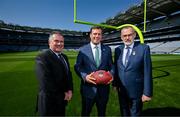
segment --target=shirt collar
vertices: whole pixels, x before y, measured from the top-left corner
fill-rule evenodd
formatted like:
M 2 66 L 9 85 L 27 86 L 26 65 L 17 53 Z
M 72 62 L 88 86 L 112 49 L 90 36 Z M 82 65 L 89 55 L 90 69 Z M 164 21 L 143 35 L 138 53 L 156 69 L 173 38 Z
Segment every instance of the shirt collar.
M 59 53 L 55 52 L 52 50 L 51 51 L 58 56 L 60 54 L 61 54 L 61 52 Z
M 100 43 L 96 45 L 91 42 L 90 43 L 90 44 L 93 50 L 96 46 L 99 48 L 101 47 Z
M 129 46 L 131 50 L 132 49 L 134 45 L 134 43 L 132 43 L 132 44 L 128 46 L 128 48 Z M 127 47 L 127 46 L 126 44 L 125 47 L 126 49 Z

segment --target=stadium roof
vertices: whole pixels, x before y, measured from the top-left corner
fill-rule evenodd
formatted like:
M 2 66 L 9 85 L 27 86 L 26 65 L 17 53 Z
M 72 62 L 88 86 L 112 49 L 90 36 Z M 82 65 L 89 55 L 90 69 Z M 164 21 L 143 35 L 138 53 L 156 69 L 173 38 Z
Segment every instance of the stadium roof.
M 180 0 L 147 0 L 147 21 L 152 21 L 154 19 L 161 17 L 167 17 L 171 16 L 172 13 L 179 12 L 180 14 Z M 137 6 L 133 6 L 128 9 L 128 10 L 123 13 L 119 13 L 113 18 L 108 19 L 106 22 L 106 24 L 118 26 L 124 24 L 128 23 L 133 24 L 139 24 L 143 22 L 144 22 L 144 2 L 141 3 L 141 4 Z

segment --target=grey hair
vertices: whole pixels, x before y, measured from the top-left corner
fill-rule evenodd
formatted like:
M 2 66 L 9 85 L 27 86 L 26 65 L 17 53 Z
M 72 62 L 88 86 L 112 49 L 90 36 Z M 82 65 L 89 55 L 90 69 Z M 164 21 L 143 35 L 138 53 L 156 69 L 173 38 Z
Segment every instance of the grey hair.
M 122 28 L 121 31 L 124 29 L 126 29 L 131 28 L 134 33 L 136 33 L 135 29 L 131 26 L 126 26 Z
M 53 35 L 57 34 L 63 36 L 59 31 L 54 31 L 50 33 L 49 37 L 49 41 L 53 39 Z

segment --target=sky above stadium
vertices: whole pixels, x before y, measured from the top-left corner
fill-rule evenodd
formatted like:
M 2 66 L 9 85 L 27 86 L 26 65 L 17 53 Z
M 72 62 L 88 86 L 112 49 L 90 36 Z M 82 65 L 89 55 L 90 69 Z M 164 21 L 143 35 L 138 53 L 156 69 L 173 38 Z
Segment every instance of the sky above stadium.
M 75 0 L 0 0 L 0 20 L 4 21 L 6 23 L 10 23 L 19 25 L 24 26 L 39 27 L 44 28 L 61 29 L 81 31 L 89 31 L 90 26 L 86 25 L 73 23 L 73 1 Z M 109 18 L 114 16 L 120 12 L 124 12 L 125 11 L 131 6 L 140 4 L 143 0 L 77 0 L 77 19 L 79 20 L 86 21 L 94 23 L 100 23 L 104 22 Z

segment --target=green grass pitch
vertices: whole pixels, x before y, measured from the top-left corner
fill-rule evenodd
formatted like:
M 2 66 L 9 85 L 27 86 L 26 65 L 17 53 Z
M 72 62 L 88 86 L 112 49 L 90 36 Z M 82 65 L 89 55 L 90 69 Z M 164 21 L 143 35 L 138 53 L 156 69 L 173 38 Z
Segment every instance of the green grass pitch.
M 0 116 L 7 116 L 5 115 L 12 116 L 10 115 L 17 116 L 35 116 L 35 107 L 36 97 L 38 89 L 38 84 L 37 80 L 35 76 L 34 65 L 34 59 L 38 52 L 19 52 L 17 53 L 1 53 L 0 56 Z M 153 67 L 153 73 L 154 93 L 153 100 L 150 102 L 144 104 L 143 115 L 180 115 L 180 59 L 180 55 L 152 55 Z M 69 52 L 64 52 L 68 55 L 71 66 L 71 70 L 73 74 L 74 92 L 73 97 L 66 109 L 66 115 L 71 116 L 79 116 L 81 112 L 81 100 L 79 88 L 80 88 L 80 80 L 75 73 L 73 67 L 76 59 L 77 53 L 72 51 L 67 51 Z M 107 107 L 107 111 L 106 115 L 111 116 L 116 116 L 120 115 L 119 108 L 119 104 L 117 94 L 111 87 L 111 91 Z M 97 114 L 95 106 L 92 111 L 92 116 Z

